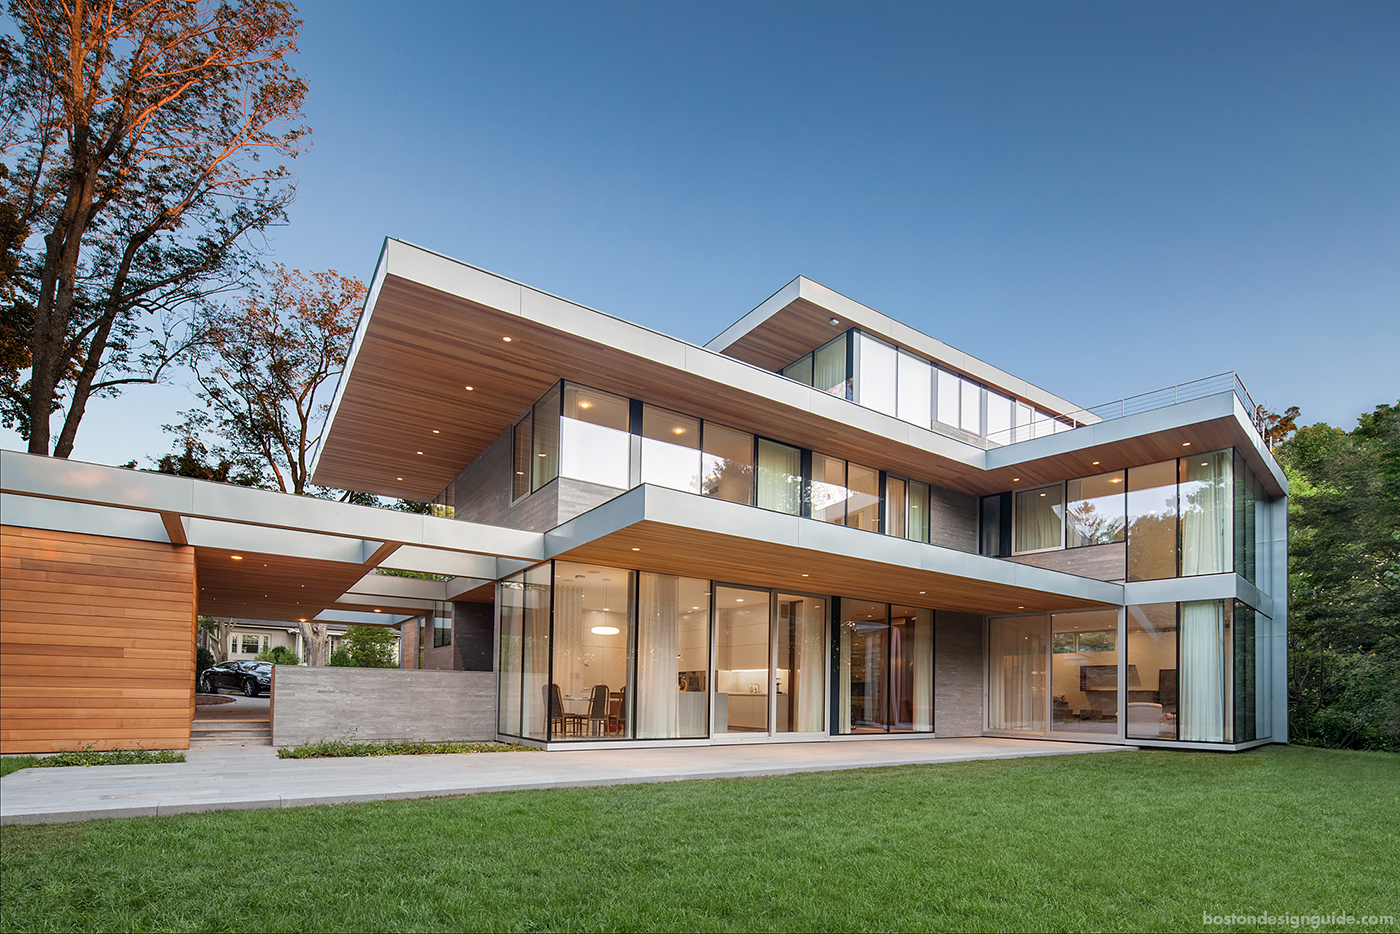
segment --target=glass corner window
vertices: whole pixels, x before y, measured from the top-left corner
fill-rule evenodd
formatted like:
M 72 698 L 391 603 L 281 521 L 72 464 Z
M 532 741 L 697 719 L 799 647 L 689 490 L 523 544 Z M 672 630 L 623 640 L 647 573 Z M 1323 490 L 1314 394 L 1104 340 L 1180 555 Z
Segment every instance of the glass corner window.
M 630 401 L 624 397 L 567 383 L 564 387 L 563 414 L 560 429 L 560 474 L 565 477 L 624 490 L 630 487 Z
M 641 482 L 699 494 L 702 486 L 701 423 L 699 419 L 644 404 L 642 420 L 642 449 Z
M 1126 472 L 1121 470 L 1069 481 L 1067 485 L 1066 528 L 1066 548 L 1072 548 L 1121 542 L 1126 540 Z

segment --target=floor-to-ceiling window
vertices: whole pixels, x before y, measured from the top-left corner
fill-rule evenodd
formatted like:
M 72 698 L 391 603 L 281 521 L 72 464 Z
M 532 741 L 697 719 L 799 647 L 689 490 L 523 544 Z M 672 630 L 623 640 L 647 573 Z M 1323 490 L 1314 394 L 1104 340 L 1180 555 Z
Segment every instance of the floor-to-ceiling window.
M 500 733 L 542 740 L 547 739 L 549 700 L 548 692 L 550 656 L 551 566 L 545 563 L 507 578 L 498 586 L 498 604 L 500 608 L 500 664 L 498 684 L 498 729 Z
M 707 736 L 710 584 L 704 580 L 643 572 L 638 575 L 636 673 L 636 736 L 643 739 L 664 738 L 694 738 Z
M 714 588 L 715 638 L 714 733 L 767 733 L 769 729 L 768 711 L 771 675 L 770 658 L 770 591 L 720 585 Z
M 846 734 L 901 732 L 932 732 L 933 615 L 931 610 L 844 598 L 839 601 L 838 629 L 834 650 L 837 654 L 836 732 Z
M 1118 732 L 1119 708 L 1119 681 L 1118 610 L 1112 609 L 1051 614 L 1051 731 L 1056 732 L 1115 736 Z
M 554 564 L 554 637 L 553 682 L 541 696 L 550 701 L 553 738 L 628 738 L 634 733 L 635 669 L 633 651 L 633 571 L 560 561 Z
M 1045 680 L 1047 629 L 1044 615 L 1021 617 L 1004 617 L 991 619 L 989 635 L 988 725 L 990 730 L 1007 731 L 1043 731 L 1045 727 L 1046 705 Z
M 1177 572 L 1177 467 L 1175 460 L 1129 469 L 1127 473 L 1127 581 L 1154 580 L 1175 577 Z
M 1178 740 L 1178 605 L 1173 603 L 1128 606 L 1127 611 L 1127 661 L 1129 672 L 1126 734 L 1127 738 Z
M 830 598 L 818 596 L 780 593 L 775 596 L 776 608 L 775 731 L 779 733 L 820 731 L 824 729 L 828 674 L 826 662 L 826 623 Z

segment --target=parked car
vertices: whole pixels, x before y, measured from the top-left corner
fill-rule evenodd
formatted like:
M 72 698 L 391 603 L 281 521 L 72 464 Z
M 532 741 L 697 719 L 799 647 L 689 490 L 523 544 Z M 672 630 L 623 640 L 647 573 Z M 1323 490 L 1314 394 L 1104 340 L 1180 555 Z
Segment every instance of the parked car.
M 271 690 L 272 663 L 256 661 L 226 661 L 205 670 L 200 678 L 200 692 L 205 693 L 218 693 L 219 689 L 228 688 L 240 690 L 250 698 Z

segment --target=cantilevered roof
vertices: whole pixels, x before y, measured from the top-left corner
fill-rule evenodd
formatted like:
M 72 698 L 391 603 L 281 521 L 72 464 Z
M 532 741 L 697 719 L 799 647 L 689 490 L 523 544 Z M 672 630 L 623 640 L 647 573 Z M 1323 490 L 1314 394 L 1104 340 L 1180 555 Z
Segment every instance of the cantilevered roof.
M 1077 412 L 1083 421 L 1087 414 L 1074 404 L 805 277 L 798 277 L 704 346 L 710 349 L 769 370 L 778 370 L 825 343 L 850 326 L 857 327 L 995 389 L 1029 402 L 1049 413 L 1062 415 Z
M 747 331 L 741 322 L 705 348 L 636 325 L 392 238 L 386 241 L 313 468 L 313 480 L 329 486 L 420 500 L 433 498 L 560 378 L 969 494 L 994 493 L 1035 481 L 1054 481 L 1167 458 L 1189 441 L 1197 451 L 1236 446 L 1246 450 L 1257 470 L 1279 480 L 1270 489 L 1281 494 L 1283 486 L 1247 416 L 1228 393 L 1088 426 L 989 451 L 840 399 L 718 350 L 732 350 Z M 806 280 L 797 280 L 764 306 L 785 310 L 802 302 L 847 316 L 852 322 L 1055 412 L 1072 405 Z

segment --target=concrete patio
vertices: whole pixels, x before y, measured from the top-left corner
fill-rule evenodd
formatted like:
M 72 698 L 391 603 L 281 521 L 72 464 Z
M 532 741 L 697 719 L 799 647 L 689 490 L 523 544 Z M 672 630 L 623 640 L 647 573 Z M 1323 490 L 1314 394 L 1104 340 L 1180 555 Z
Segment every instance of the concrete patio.
M 525 790 L 779 775 L 888 766 L 1122 751 L 1136 747 L 978 737 L 974 738 L 687 747 L 293 760 L 279 760 L 271 747 L 221 748 L 190 751 L 182 764 L 25 769 L 0 779 L 0 823 L 52 823 L 119 817 L 167 815 L 228 809 L 272 808 Z

